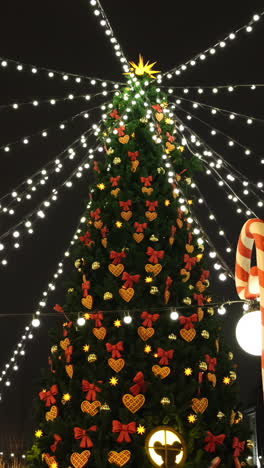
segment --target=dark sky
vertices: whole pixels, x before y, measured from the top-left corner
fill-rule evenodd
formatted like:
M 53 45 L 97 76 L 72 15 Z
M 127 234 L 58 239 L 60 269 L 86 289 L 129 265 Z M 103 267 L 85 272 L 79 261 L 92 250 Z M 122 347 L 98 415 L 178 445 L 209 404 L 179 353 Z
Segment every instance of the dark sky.
M 108 42 L 91 11 L 88 0 L 46 0 L 45 2 L 10 0 L 0 4 L 0 56 L 31 64 L 73 73 L 122 81 L 120 66 Z M 234 1 L 208 2 L 162 2 L 135 0 L 128 2 L 124 0 L 101 1 L 127 57 L 136 61 L 139 52 L 152 61 L 158 60 L 158 69 L 164 71 L 182 63 L 213 44 L 249 21 L 254 13 L 261 12 L 263 1 L 239 2 Z M 84 182 L 78 183 L 72 191 L 66 193 L 49 212 L 48 218 L 38 223 L 34 237 L 23 241 L 23 248 L 9 254 L 9 267 L 0 270 L 0 314 L 22 314 L 16 317 L 0 318 L 0 371 L 14 348 L 30 318 L 22 315 L 33 313 L 42 294 L 71 238 L 89 193 L 89 179 Z M 91 104 L 81 101 L 58 104 L 55 109 L 49 105 L 27 106 L 17 113 L 11 110 L 0 110 L 0 145 L 5 144 L 48 127 L 54 127 L 46 142 L 37 136 L 28 147 L 17 144 L 8 155 L 0 150 L 0 197 L 53 158 L 88 128 L 89 122 L 77 119 L 66 132 L 54 131 L 59 122 L 87 109 Z M 16 437 L 29 441 L 32 430 L 32 398 L 38 389 L 37 382 L 40 368 L 45 366 L 49 347 L 46 330 L 58 321 L 55 315 L 46 319 L 28 349 L 17 374 L 11 376 L 12 386 L 3 392 L 3 399 L 0 405 L 0 439 Z M 251 34 L 242 33 L 234 43 L 171 84 L 175 86 L 199 86 L 238 83 L 263 83 L 263 51 L 264 25 L 262 21 Z M 65 82 L 61 79 L 50 80 L 43 74 L 31 75 L 30 67 L 19 73 L 11 64 L 6 71 L 0 68 L 0 104 L 30 101 L 91 92 L 91 87 L 84 83 L 77 85 L 71 80 Z M 257 387 L 260 379 L 258 359 L 249 357 L 239 351 L 234 338 L 234 328 L 241 308 L 231 308 L 226 320 L 227 338 L 231 342 L 241 370 L 242 400 L 245 405 L 255 404 Z M 234 216 L 223 191 L 219 190 L 207 179 L 201 179 L 201 189 L 217 213 L 234 248 L 245 217 Z M 206 103 L 263 118 L 263 90 L 253 93 L 249 90 L 239 91 L 233 96 L 223 93 L 216 97 L 209 93 L 202 99 Z M 238 148 L 231 151 L 223 140 L 218 139 L 216 149 L 254 182 L 264 176 L 257 158 L 245 158 Z M 240 121 L 231 126 L 229 121 L 218 121 L 219 128 L 262 154 L 262 127 L 248 128 Z M 236 298 L 234 285 L 231 280 L 225 288 L 215 287 L 219 297 Z M 61 299 L 62 286 L 50 298 L 48 312 Z M 0 233 L 10 226 L 10 218 L 0 216 Z M 35 199 L 38 204 L 52 186 L 48 185 Z M 203 208 L 200 212 L 204 225 L 208 224 L 207 208 Z M 198 125 L 196 131 L 207 137 L 205 129 Z M 208 233 L 215 238 L 215 231 L 210 228 Z M 22 210 L 17 213 L 25 215 L 27 211 Z M 27 209 L 35 207 L 33 201 Z M 257 203 L 252 199 L 252 208 Z M 218 243 L 221 251 L 223 244 Z M 263 215 L 259 209 L 258 216 Z

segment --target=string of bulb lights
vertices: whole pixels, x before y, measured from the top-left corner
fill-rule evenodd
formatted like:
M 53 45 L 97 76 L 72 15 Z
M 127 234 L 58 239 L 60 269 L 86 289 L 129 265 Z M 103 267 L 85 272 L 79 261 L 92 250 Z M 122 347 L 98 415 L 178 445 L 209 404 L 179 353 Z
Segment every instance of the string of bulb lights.
M 187 94 L 191 91 L 197 91 L 198 94 L 203 94 L 206 90 L 211 90 L 213 94 L 215 94 L 220 90 L 228 91 L 228 93 L 231 93 L 239 89 L 247 88 L 252 91 L 255 91 L 256 89 L 264 87 L 264 84 L 251 84 L 241 84 L 235 83 L 237 84 L 219 85 L 212 85 L 196 86 L 188 85 L 188 87 L 184 86 L 170 86 L 170 87 L 162 85 L 161 88 L 168 91 L 169 89 L 176 90 L 183 90 L 184 93 Z
M 157 76 L 158 83 L 162 82 L 163 78 L 167 79 L 171 79 L 180 75 L 187 70 L 194 67 L 198 64 L 204 63 L 208 58 L 213 56 L 219 51 L 224 49 L 234 43 L 238 36 L 241 36 L 241 32 L 249 34 L 254 31 L 256 25 L 263 20 L 264 11 L 262 11 L 258 14 L 254 14 L 250 21 L 246 24 L 242 26 L 234 31 L 230 33 L 220 41 L 209 47 L 202 52 L 197 54 L 192 58 L 188 60 L 182 64 L 173 68 L 172 69 Z

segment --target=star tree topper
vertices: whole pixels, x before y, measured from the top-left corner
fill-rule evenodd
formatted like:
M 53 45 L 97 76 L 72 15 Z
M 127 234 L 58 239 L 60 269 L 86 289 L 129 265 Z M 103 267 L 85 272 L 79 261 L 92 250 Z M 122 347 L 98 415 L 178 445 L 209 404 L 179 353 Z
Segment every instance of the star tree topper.
M 148 74 L 150 77 L 155 79 L 155 75 L 154 74 L 160 73 L 160 71 L 156 71 L 151 68 L 158 62 L 154 62 L 150 64 L 148 60 L 144 65 L 144 60 L 142 55 L 140 53 L 139 57 L 139 61 L 137 65 L 135 62 L 129 62 L 131 66 L 130 72 L 123 73 L 125 74 L 123 75 L 128 75 L 135 74 L 141 76 L 145 75 L 143 74 Z

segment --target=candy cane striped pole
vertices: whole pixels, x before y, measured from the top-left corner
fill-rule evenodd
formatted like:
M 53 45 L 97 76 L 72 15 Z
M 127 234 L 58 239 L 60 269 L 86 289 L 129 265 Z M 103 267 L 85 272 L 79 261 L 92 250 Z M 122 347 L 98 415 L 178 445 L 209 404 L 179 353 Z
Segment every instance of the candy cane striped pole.
M 244 225 L 241 231 L 238 243 L 236 257 L 235 277 L 237 292 L 241 299 L 252 299 L 260 296 L 261 323 L 262 351 L 262 375 L 263 391 L 264 389 L 264 221 L 260 219 L 249 219 Z M 256 252 L 257 267 L 251 267 L 252 250 L 255 242 Z

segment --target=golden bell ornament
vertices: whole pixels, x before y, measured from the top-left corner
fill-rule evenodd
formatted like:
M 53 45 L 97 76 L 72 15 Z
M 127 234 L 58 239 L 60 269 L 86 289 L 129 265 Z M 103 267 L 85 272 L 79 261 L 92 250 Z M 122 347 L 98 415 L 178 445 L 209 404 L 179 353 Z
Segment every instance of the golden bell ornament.
M 207 308 L 207 313 L 212 316 L 214 315 L 214 309 L 212 307 L 208 307 L 210 308 Z
M 159 237 L 158 239 L 153 233 L 150 238 L 150 241 L 154 242 L 158 242 L 159 241 Z
M 223 412 L 219 411 L 217 414 L 217 418 L 221 420 L 222 419 L 226 416 L 225 415 Z
M 251 440 L 247 440 L 247 444 L 246 442 L 247 448 L 252 449 L 254 448 L 254 442 Z
M 158 169 L 157 167 L 157 172 L 160 174 L 165 174 L 165 169 L 163 167 L 159 167 Z
M 207 330 L 203 330 L 201 333 L 201 336 L 205 339 L 209 339 L 210 334 L 209 333 Z
M 176 335 L 172 333 L 173 334 L 171 334 L 167 337 L 171 340 L 176 340 L 177 338 L 177 336 Z
M 228 353 L 228 358 L 229 360 L 233 360 L 234 355 L 233 354 L 231 351 Z
M 100 410 L 101 411 L 110 411 L 110 407 L 107 403 L 103 403 L 105 404 L 101 405 Z
M 115 165 L 119 165 L 121 162 L 121 158 L 117 157 L 116 156 L 113 160 L 113 164 Z
M 109 300 L 113 299 L 113 294 L 110 292 L 108 291 L 104 293 L 103 299 L 105 300 Z
M 78 269 L 78 271 L 82 271 L 83 266 L 84 268 L 85 262 L 84 258 L 79 258 L 81 259 L 77 259 L 74 264 L 76 266 L 74 267 Z
M 190 297 L 185 297 L 187 298 L 184 298 L 182 302 L 187 305 L 189 305 L 193 302 L 192 301 Z
M 194 288 L 194 286 L 190 284 L 189 287 L 190 290 L 193 290 Z
M 96 262 L 98 261 L 94 262 L 93 262 L 91 266 L 93 270 L 95 270 L 99 269 L 101 265 L 100 266 L 100 262 Z
M 207 370 L 207 363 L 203 361 L 202 360 L 199 364 L 199 369 L 205 371 Z
M 205 280 L 204 283 L 204 284 L 207 289 L 210 285 L 210 281 L 209 280 Z
M 237 375 L 235 371 L 230 371 L 230 377 L 232 381 L 235 381 L 237 379 Z
M 200 244 L 198 248 L 203 252 L 204 250 L 204 244 Z
M 69 288 L 67 292 L 70 293 L 74 292 L 74 288 Z
M 53 354 L 58 351 L 58 346 L 57 345 L 53 345 L 51 348 L 51 353 Z
M 150 294 L 155 295 L 159 293 L 159 289 L 155 286 L 151 286 L 150 293 Z
M 192 182 L 192 179 L 190 178 L 186 178 L 185 181 L 189 186 Z
M 240 423 L 243 419 L 243 413 L 239 411 L 238 411 L 235 416 L 235 422 L 234 420 L 235 424 L 236 424 Z
M 91 363 L 97 361 L 97 357 L 96 354 L 89 354 L 87 358 L 88 362 Z
M 160 402 L 163 406 L 171 404 L 170 403 L 170 399 L 167 397 L 163 397 Z

